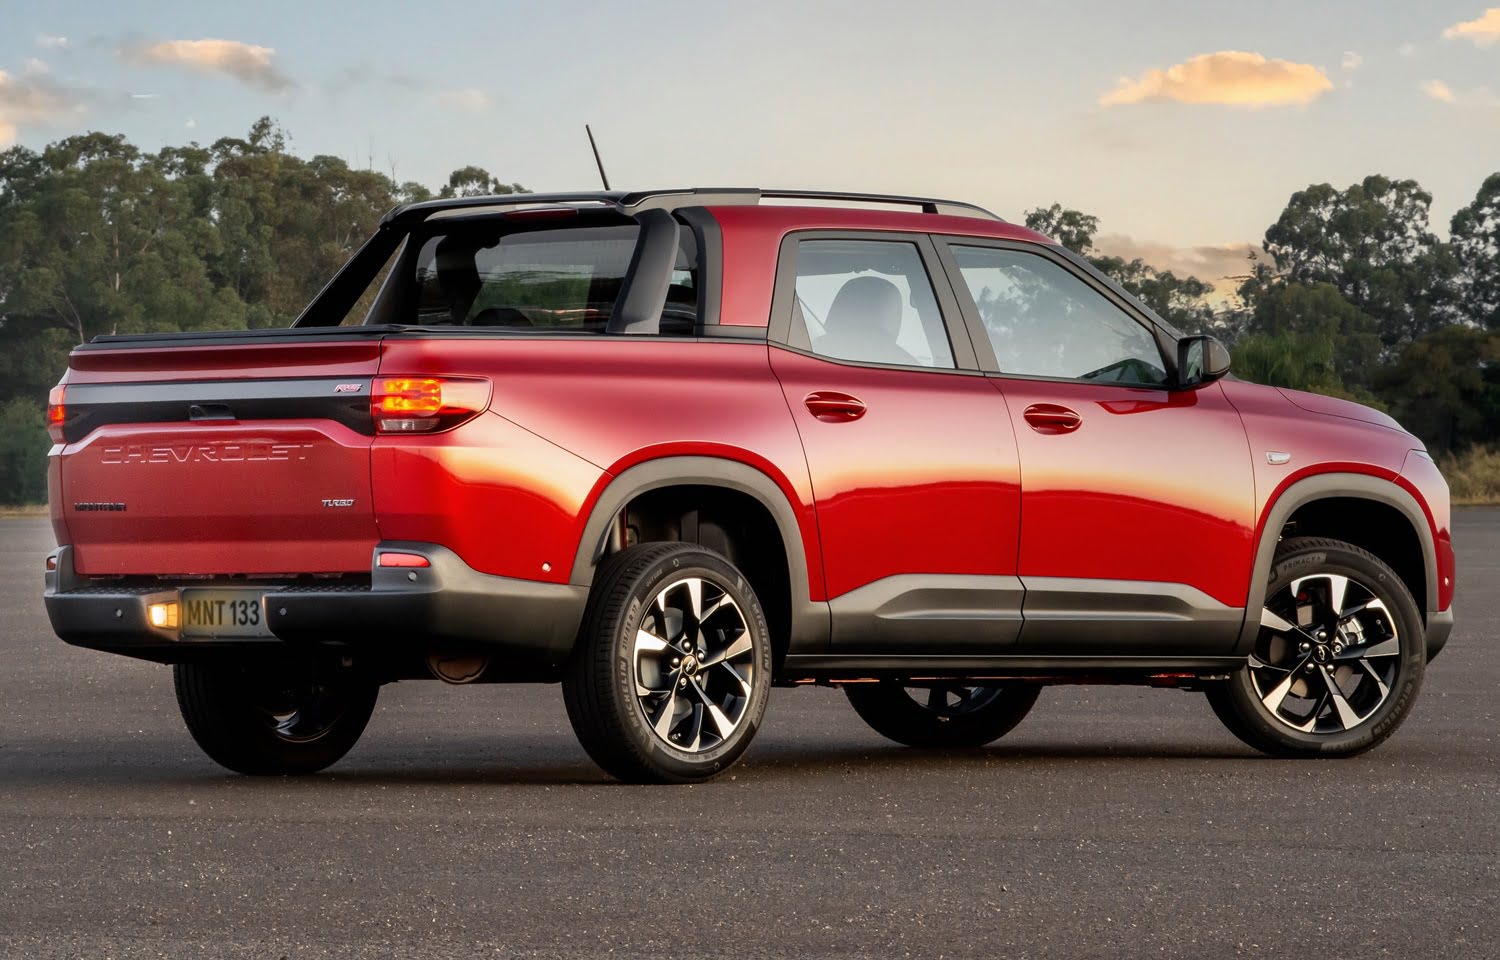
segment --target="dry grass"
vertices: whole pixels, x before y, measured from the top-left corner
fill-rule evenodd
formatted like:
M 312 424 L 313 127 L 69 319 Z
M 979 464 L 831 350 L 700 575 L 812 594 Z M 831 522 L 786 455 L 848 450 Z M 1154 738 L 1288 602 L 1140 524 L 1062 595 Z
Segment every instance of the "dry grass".
M 1454 505 L 1500 505 L 1500 448 L 1477 446 L 1459 455 L 1446 458 L 1439 463 L 1440 468 L 1449 485 Z
M 48 507 L 44 504 L 32 505 L 10 506 L 0 505 L 0 519 L 11 518 L 35 518 L 48 516 Z

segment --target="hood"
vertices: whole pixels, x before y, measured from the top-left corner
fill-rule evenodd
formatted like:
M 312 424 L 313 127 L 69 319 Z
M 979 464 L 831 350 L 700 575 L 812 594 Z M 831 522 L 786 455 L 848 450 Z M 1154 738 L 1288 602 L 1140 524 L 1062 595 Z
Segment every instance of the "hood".
M 1377 425 L 1400 431 L 1406 432 L 1396 420 L 1384 413 L 1367 406 L 1352 401 L 1306 392 L 1282 388 L 1275 388 L 1290 402 L 1302 409 L 1313 413 L 1350 419 Z

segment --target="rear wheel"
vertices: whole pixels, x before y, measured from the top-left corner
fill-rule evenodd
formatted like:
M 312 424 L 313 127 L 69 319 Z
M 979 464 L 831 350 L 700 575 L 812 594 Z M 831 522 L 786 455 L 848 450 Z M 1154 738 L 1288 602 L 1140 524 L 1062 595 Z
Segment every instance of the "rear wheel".
M 960 681 L 924 682 L 893 680 L 876 683 L 845 684 L 845 693 L 857 713 L 872 729 L 889 739 L 909 746 L 929 748 L 955 748 L 984 746 L 1009 732 L 1028 714 L 1040 694 L 1039 684 L 977 684 Z
M 1232 733 L 1252 747 L 1276 756 L 1348 756 L 1370 748 L 1389 737 L 1410 712 L 1421 684 L 1426 659 L 1420 611 L 1406 586 L 1385 563 L 1361 548 L 1336 540 L 1298 538 L 1284 541 L 1277 550 L 1260 619 L 1261 628 L 1248 662 L 1226 682 L 1207 688 L 1210 705 Z
M 369 721 L 378 695 L 378 683 L 356 675 L 336 674 L 323 675 L 302 664 L 271 668 L 179 663 L 174 668 L 174 682 L 180 710 L 192 737 L 209 757 L 229 770 L 252 775 L 307 774 L 321 770 L 340 760 L 357 742 Z
M 691 543 L 652 543 L 628 548 L 606 561 L 597 572 L 577 648 L 564 683 L 565 700 L 572 725 L 587 753 L 608 773 L 626 782 L 689 782 L 707 779 L 730 767 L 747 748 L 762 719 L 770 686 L 771 646 L 764 614 L 748 581 L 724 557 Z

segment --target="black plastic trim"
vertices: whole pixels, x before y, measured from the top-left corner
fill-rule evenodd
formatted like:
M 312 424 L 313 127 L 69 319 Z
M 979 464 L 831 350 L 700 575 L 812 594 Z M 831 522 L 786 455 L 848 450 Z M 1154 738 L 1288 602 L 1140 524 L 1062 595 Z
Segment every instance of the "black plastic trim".
M 1022 576 L 1026 593 L 1022 613 L 1024 619 L 1017 652 L 1141 656 L 1233 655 L 1246 612 L 1242 608 L 1227 606 L 1190 585 L 1168 582 Z
M 751 495 L 769 511 L 776 522 L 788 563 L 792 596 L 789 650 L 807 652 L 825 650 L 829 641 L 830 619 L 828 602 L 811 601 L 809 574 L 801 529 L 795 512 L 782 490 L 769 476 L 741 462 L 724 459 L 692 456 L 664 458 L 648 461 L 621 472 L 600 494 L 591 511 L 571 570 L 570 583 L 586 589 L 592 584 L 594 573 L 608 546 L 612 525 L 622 509 L 632 500 L 645 492 L 670 486 L 697 486 L 720 487 Z
M 722 299 L 723 256 L 722 229 L 712 214 L 702 207 L 686 207 L 677 211 L 677 217 L 692 230 L 698 251 L 698 309 L 700 330 L 717 332 L 720 322 Z
M 1309 476 L 1288 486 L 1268 509 L 1263 522 L 1247 595 L 1246 616 L 1235 651 L 1247 655 L 1252 651 L 1260 629 L 1259 612 L 1263 607 L 1275 551 L 1286 523 L 1298 508 L 1318 500 L 1336 498 L 1367 499 L 1393 507 L 1402 513 L 1412 526 L 1422 550 L 1426 587 L 1426 608 L 1423 617 L 1441 650 L 1452 627 L 1432 626 L 1435 617 L 1441 617 L 1436 605 L 1438 596 L 1436 548 L 1424 511 L 1411 494 L 1393 482 L 1365 474 L 1335 472 Z M 1436 653 L 1429 641 L 1429 659 Z
M 313 418 L 333 420 L 367 436 L 375 434 L 370 412 L 371 377 L 301 379 L 69 384 L 66 389 L 64 436 L 66 442 L 77 442 L 101 426 L 113 424 L 186 422 L 195 420 L 252 421 Z
M 1021 580 L 1013 576 L 909 574 L 883 578 L 829 600 L 832 617 L 832 649 L 839 651 L 857 651 L 870 654 L 921 653 L 949 655 L 986 652 L 1015 644 L 1022 632 L 1022 607 L 1025 590 Z
M 373 566 L 369 588 L 308 588 L 271 583 L 242 585 L 263 588 L 268 626 L 276 637 L 239 639 L 180 638 L 176 631 L 151 627 L 147 619 L 148 604 L 178 599 L 180 589 L 204 584 L 162 582 L 159 589 L 86 585 L 74 572 L 71 547 L 60 547 L 53 555 L 57 568 L 46 575 L 45 605 L 55 633 L 69 644 L 163 662 L 186 662 L 211 652 L 287 651 L 297 645 L 335 643 L 362 650 L 419 651 L 432 644 L 458 643 L 492 654 L 500 662 L 543 673 L 559 669 L 571 651 L 589 594 L 586 587 L 514 579 L 478 573 L 447 548 L 427 543 L 385 541 L 375 549 L 419 554 L 430 559 L 429 568 L 383 568 Z
M 834 653 L 793 655 L 787 657 L 779 678 L 784 682 L 802 679 L 947 677 L 958 678 L 988 675 L 1011 676 L 1058 672 L 1141 673 L 1143 682 L 1150 673 L 1191 673 L 1196 675 L 1226 673 L 1239 668 L 1245 661 L 1244 656 L 1049 656 L 1008 654 L 987 656 L 888 656 Z
M 659 333 L 661 317 L 669 291 L 671 275 L 679 253 L 679 232 L 681 227 L 671 213 L 663 210 L 643 210 L 636 218 L 640 226 L 638 239 L 614 307 L 607 324 L 606 332 L 612 334 L 653 335 Z
M 530 194 L 526 193 L 439 199 L 398 206 L 386 214 L 381 226 L 405 226 L 444 211 L 510 206 L 595 203 L 617 207 L 631 214 L 648 209 L 675 210 L 688 206 L 755 205 L 763 198 L 905 205 L 918 206 L 924 213 L 1002 221 L 1000 217 L 985 209 L 966 202 L 913 196 L 799 189 L 728 187 L 695 187 L 628 191 L 591 191 Z

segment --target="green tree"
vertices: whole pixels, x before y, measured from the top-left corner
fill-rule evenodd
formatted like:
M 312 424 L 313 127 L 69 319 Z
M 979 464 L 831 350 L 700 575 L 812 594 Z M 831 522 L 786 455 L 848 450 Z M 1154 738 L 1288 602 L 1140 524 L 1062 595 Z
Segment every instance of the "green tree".
M 1459 272 L 1456 287 L 1460 313 L 1463 319 L 1492 329 L 1500 326 L 1500 173 L 1494 173 L 1485 180 L 1473 202 L 1456 213 L 1451 222 L 1451 238 Z
M 1500 333 L 1455 324 L 1434 332 L 1405 346 L 1392 364 L 1379 370 L 1375 376 L 1377 390 L 1388 399 L 1393 414 L 1404 426 L 1423 439 L 1435 451 L 1444 452 L 1460 450 L 1474 444 L 1495 440 L 1500 427 Z
M 528 192 L 518 184 L 501 182 L 482 167 L 470 165 L 453 171 L 450 175 L 448 182 L 440 191 L 439 196 L 444 198 L 510 194 Z
M 27 398 L 14 398 L 0 405 L 0 504 L 20 504 L 38 502 L 46 498 L 46 459 L 51 443 L 46 430 L 45 413 L 41 405 Z
M 1098 218 L 1054 203 L 1049 208 L 1035 208 L 1025 214 L 1025 227 L 1051 238 L 1079 255 L 1087 255 L 1093 248 L 1093 241 L 1099 226 Z
M 1367 388 L 1382 351 L 1378 322 L 1348 301 L 1333 285 L 1325 283 L 1278 282 L 1270 284 L 1256 297 L 1247 328 L 1249 333 L 1278 337 L 1286 333 L 1295 339 L 1274 341 L 1283 344 L 1293 343 L 1299 335 L 1327 345 L 1331 351 L 1330 368 L 1340 387 Z M 1288 387 L 1295 384 L 1265 380 Z
M 1324 182 L 1294 193 L 1281 216 L 1265 233 L 1264 248 L 1272 258 L 1279 276 L 1288 281 L 1308 284 L 1329 283 L 1354 305 L 1377 320 L 1384 344 L 1397 347 L 1452 320 L 1452 279 L 1458 268 L 1451 249 L 1437 240 L 1428 227 L 1431 196 L 1414 180 L 1393 180 L 1375 174 L 1341 191 Z

